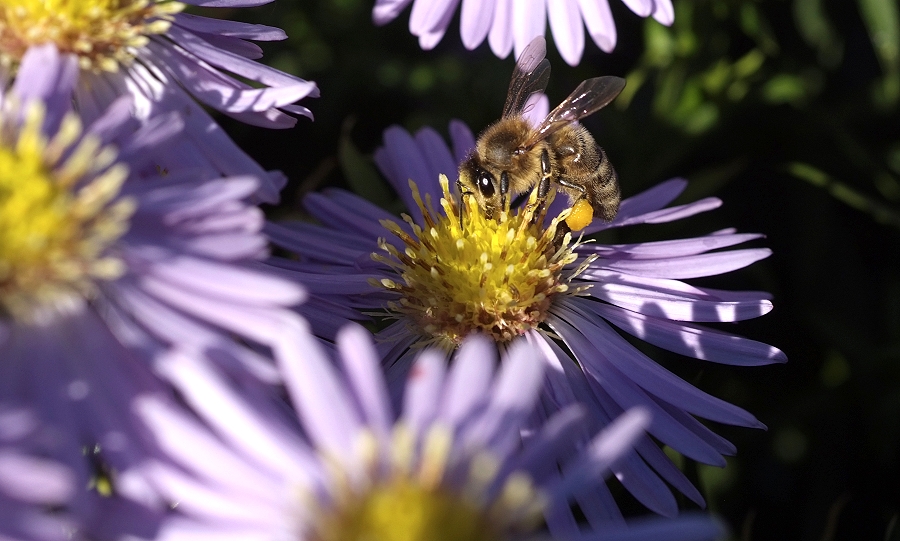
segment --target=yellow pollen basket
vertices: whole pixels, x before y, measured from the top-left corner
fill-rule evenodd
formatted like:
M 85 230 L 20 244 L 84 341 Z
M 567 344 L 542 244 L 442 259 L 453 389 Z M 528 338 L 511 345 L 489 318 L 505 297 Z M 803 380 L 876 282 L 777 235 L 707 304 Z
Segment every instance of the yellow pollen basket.
M 403 215 L 413 232 L 411 236 L 395 223 L 387 221 L 381 223 L 406 245 L 401 249 L 381 239 L 380 245 L 392 258 L 373 253 L 374 258 L 393 267 L 401 277 L 399 281 L 386 279 L 374 284 L 401 294 L 401 300 L 388 304 L 391 314 L 407 316 L 428 340 L 449 348 L 455 347 L 466 335 L 477 332 L 489 335 L 497 342 L 507 342 L 539 325 L 545 318 L 554 296 L 568 291 L 567 279 L 562 276 L 564 267 L 578 259 L 569 246 L 571 237 L 567 234 L 562 240 L 556 238 L 557 226 L 568 214 L 568 210 L 543 227 L 544 206 L 538 205 L 535 192 L 521 210 L 501 212 L 499 218 L 487 218 L 470 196 L 462 200 L 463 209 L 450 194 L 447 177 L 440 178 L 443 195 L 440 204 L 444 212 L 440 215 L 432 208 L 431 201 L 423 202 L 414 183 L 410 182 L 414 197 L 425 219 L 424 229 Z
M 94 139 L 87 137 L 72 145 L 79 137 L 82 127 L 75 116 L 66 117 L 60 131 L 49 141 L 41 132 L 43 108 L 35 105 L 30 107 L 16 140 L 0 139 L 0 310 L 5 316 L 23 320 L 72 296 L 84 297 L 93 294 L 95 281 L 114 279 L 124 273 L 121 260 L 107 255 L 108 247 L 126 231 L 134 206 L 130 200 L 117 198 L 127 172 L 123 165 L 111 165 L 114 155 L 111 149 L 101 149 Z M 0 114 L 0 133 L 7 133 L 4 117 Z
M 17 64 L 29 47 L 53 42 L 61 52 L 77 54 L 81 69 L 97 71 L 116 71 L 120 64 L 129 63 L 134 57 L 134 49 L 146 46 L 149 35 L 165 33 L 171 25 L 172 15 L 183 10 L 185 5 L 179 2 L 147 0 L 4 0 L 0 5 L 0 55 L 6 64 Z

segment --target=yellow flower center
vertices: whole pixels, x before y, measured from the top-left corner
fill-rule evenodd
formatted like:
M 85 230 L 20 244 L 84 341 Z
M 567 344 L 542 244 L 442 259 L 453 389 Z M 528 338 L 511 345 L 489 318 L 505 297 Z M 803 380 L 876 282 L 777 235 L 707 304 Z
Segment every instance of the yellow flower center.
M 0 61 L 7 65 L 16 65 L 29 47 L 53 42 L 61 52 L 78 54 L 81 69 L 115 72 L 120 64 L 130 62 L 135 56 L 134 49 L 146 46 L 149 35 L 165 33 L 171 25 L 171 15 L 185 8 L 181 2 L 148 0 L 3 0 L 0 4 Z
M 74 296 L 85 297 L 94 293 L 94 281 L 114 279 L 123 273 L 122 261 L 106 254 L 111 244 L 126 231 L 135 204 L 127 199 L 116 199 L 128 171 L 122 164 L 113 164 L 115 153 L 111 148 L 100 148 L 96 139 L 89 136 L 80 139 L 81 125 L 74 115 L 66 116 L 58 133 L 48 140 L 41 131 L 44 116 L 42 105 L 32 105 L 27 110 L 25 123 L 19 128 L 9 125 L 15 114 L 0 114 L 0 314 L 22 320 L 31 320 L 47 308 L 59 305 Z
M 401 280 L 383 279 L 375 284 L 400 294 L 400 300 L 387 305 L 390 314 L 406 316 L 429 341 L 449 348 L 459 344 L 464 337 L 476 331 L 488 335 L 498 342 L 507 342 L 540 324 L 545 318 L 555 295 L 579 293 L 581 289 L 570 290 L 569 282 L 583 267 L 564 277 L 563 268 L 577 260 L 568 232 L 561 240 L 556 238 L 557 227 L 571 212 L 567 209 L 543 228 L 544 206 L 538 205 L 536 193 L 532 193 L 528 203 L 516 212 L 503 211 L 499 218 L 487 218 L 471 197 L 464 198 L 462 210 L 449 192 L 447 178 L 441 175 L 443 216 L 435 212 L 430 201 L 423 202 L 414 183 L 410 183 L 416 201 L 424 216 L 424 229 L 407 216 L 402 217 L 413 229 L 412 237 L 391 221 L 382 222 L 387 229 L 402 240 L 406 247 L 402 251 L 382 240 L 379 246 L 392 257 L 373 254 L 373 258 L 386 263 L 396 270 Z
M 526 475 L 514 474 L 507 479 L 495 497 L 488 501 L 484 494 L 498 472 L 498 464 L 486 454 L 477 454 L 470 463 L 467 478 L 460 484 L 453 484 L 444 477 L 452 443 L 449 430 L 433 426 L 424 440 L 422 456 L 416 460 L 412 433 L 402 425 L 396 425 L 391 448 L 385 450 L 393 463 L 386 474 L 380 461 L 384 458 L 373 435 L 366 432 L 360 440 L 363 463 L 367 464 L 370 477 L 361 487 L 354 487 L 337 466 L 333 478 L 332 505 L 324 505 L 310 494 L 313 522 L 303 537 L 315 541 L 499 541 L 508 537 L 509 533 L 531 531 L 541 523 L 544 500 Z

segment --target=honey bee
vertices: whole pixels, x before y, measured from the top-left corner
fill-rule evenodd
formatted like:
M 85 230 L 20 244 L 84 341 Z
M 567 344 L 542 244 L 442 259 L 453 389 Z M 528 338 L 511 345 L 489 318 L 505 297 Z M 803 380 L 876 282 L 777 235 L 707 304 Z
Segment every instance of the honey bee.
M 549 79 L 550 68 L 544 37 L 537 37 L 523 50 L 513 72 L 501 119 L 486 128 L 479 137 L 474 148 L 460 165 L 457 186 L 461 196 L 472 195 L 486 215 L 491 216 L 499 209 L 507 208 L 511 198 L 538 185 L 538 197 L 542 205 L 551 186 L 567 194 L 575 207 L 588 215 L 571 229 L 579 230 L 591 222 L 593 213 L 608 222 L 616 216 L 621 198 L 617 175 L 606 155 L 591 135 L 578 121 L 604 107 L 620 93 L 625 85 L 624 79 L 612 76 L 598 77 L 584 81 L 537 126 L 532 126 L 523 116 L 525 104 L 532 94 L 544 91 Z

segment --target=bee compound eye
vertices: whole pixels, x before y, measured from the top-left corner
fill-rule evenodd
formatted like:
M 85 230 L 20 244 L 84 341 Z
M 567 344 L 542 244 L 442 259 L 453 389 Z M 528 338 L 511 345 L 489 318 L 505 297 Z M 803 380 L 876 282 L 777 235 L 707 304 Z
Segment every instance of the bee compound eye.
M 479 172 L 477 179 L 477 186 L 482 195 L 486 198 L 492 197 L 495 192 L 495 178 L 488 172 L 483 170 Z

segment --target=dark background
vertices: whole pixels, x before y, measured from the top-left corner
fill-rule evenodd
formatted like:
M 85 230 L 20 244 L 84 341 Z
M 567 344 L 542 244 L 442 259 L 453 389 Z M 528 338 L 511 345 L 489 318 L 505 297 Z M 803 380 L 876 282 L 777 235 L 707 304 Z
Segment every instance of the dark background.
M 724 470 L 686 463 L 713 510 L 731 524 L 733 540 L 900 540 L 900 376 L 900 26 L 897 0 L 673 0 L 677 14 L 672 28 L 635 16 L 618 0 L 610 0 L 618 32 L 618 45 L 612 55 L 601 52 L 586 35 L 586 52 L 578 67 L 570 67 L 559 57 L 548 31 L 548 56 L 554 68 L 547 94 L 554 106 L 583 79 L 610 74 L 628 78 L 628 88 L 614 103 L 585 122 L 615 164 L 626 198 L 674 175 L 692 181 L 677 203 L 713 195 L 725 201 L 721 209 L 672 224 L 640 227 L 606 233 L 604 243 L 696 236 L 727 227 L 768 236 L 752 244 L 772 248 L 773 256 L 738 272 L 691 283 L 731 289 L 761 289 L 773 293 L 775 310 L 765 317 L 722 328 L 777 346 L 789 355 L 787 365 L 747 368 L 713 365 L 654 350 L 655 359 L 702 389 L 753 412 L 769 428 L 766 432 L 718 426 L 714 428 L 737 445 L 739 452 Z M 514 60 L 493 57 L 486 42 L 473 52 L 465 50 L 460 42 L 458 13 L 441 43 L 433 51 L 422 51 L 408 31 L 409 9 L 381 29 L 371 23 L 372 0 L 279 1 L 253 10 L 213 10 L 212 15 L 279 26 L 290 35 L 285 42 L 264 44 L 265 62 L 318 83 L 323 97 L 303 102 L 317 117 L 286 131 L 268 131 L 221 120 L 237 142 L 266 167 L 285 171 L 291 179 L 280 206 L 265 209 L 275 219 L 302 214 L 299 202 L 305 193 L 331 184 L 356 189 L 388 208 L 399 208 L 369 159 L 387 125 L 398 124 L 412 131 L 428 124 L 446 135 L 449 119 L 460 118 L 477 131 L 499 116 Z

